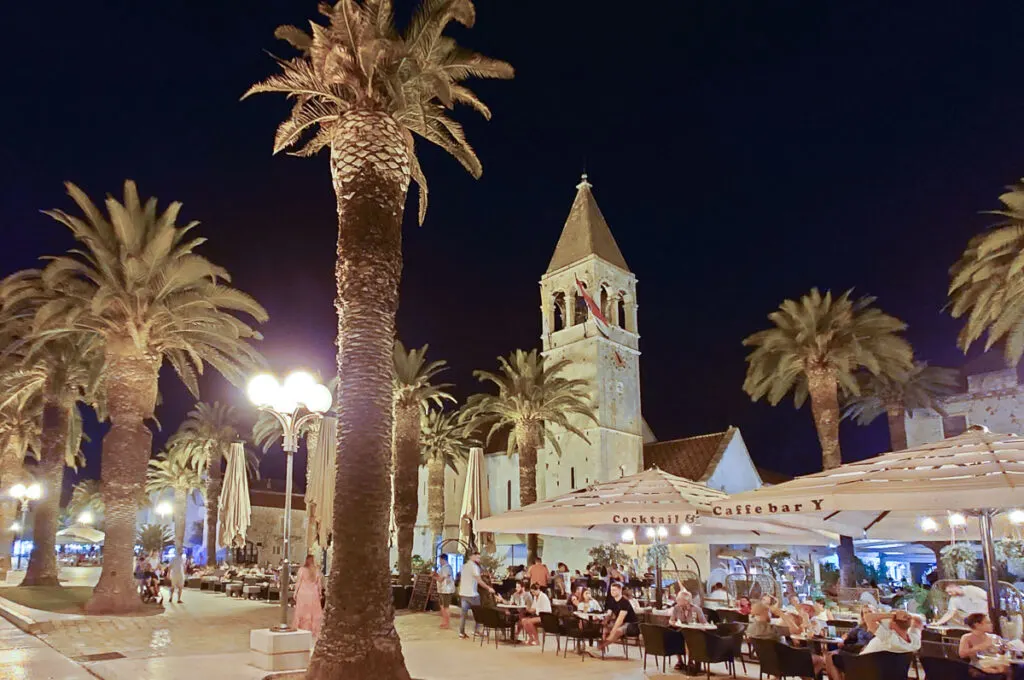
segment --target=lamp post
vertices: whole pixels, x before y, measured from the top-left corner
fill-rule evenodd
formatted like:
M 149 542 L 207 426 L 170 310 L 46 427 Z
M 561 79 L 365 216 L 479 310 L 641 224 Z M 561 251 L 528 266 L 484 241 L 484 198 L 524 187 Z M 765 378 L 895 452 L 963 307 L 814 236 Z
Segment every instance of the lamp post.
M 279 632 L 291 631 L 288 618 L 288 592 L 290 576 L 289 550 L 290 544 L 293 457 L 298 448 L 298 442 L 304 425 L 318 418 L 332 406 L 332 396 L 330 390 L 325 386 L 316 382 L 310 374 L 299 371 L 290 374 L 281 385 L 273 375 L 262 374 L 252 378 L 247 389 L 248 397 L 259 409 L 273 415 L 281 425 L 283 436 L 283 446 L 286 456 L 286 479 L 284 521 L 283 555 L 280 584 L 281 622 L 270 630 Z
M 13 486 L 9 492 L 11 496 L 20 502 L 21 516 L 20 526 L 18 526 L 19 536 L 19 541 L 24 543 L 24 537 L 27 524 L 27 514 L 30 501 L 41 499 L 42 489 L 38 483 L 34 483 L 28 486 L 19 483 Z M 17 569 L 20 570 L 24 545 L 18 553 Z

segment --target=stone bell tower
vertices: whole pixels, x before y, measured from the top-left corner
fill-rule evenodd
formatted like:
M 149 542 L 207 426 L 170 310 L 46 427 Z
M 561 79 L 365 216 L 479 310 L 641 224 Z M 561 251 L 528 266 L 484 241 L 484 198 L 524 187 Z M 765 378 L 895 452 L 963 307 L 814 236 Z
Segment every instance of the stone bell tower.
M 636 283 L 597 204 L 585 173 L 547 269 L 540 281 L 543 355 L 547 363 L 567 359 L 573 363 L 565 376 L 589 381 L 598 423 L 581 418 L 575 424 L 586 433 L 589 443 L 564 431 L 556 434 L 563 451 L 560 458 L 548 444 L 538 458 L 538 498 L 557 496 L 597 481 L 605 481 L 642 470 L 643 452 L 639 364 Z M 592 298 L 607 323 L 603 323 L 590 311 L 582 292 Z

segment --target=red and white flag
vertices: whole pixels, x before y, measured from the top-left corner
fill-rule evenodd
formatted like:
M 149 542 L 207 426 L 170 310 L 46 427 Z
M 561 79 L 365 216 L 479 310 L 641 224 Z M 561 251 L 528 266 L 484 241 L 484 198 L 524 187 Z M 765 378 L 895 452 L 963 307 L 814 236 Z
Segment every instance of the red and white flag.
M 585 284 L 576 277 L 576 282 L 578 290 L 589 310 L 590 316 L 594 319 L 596 327 L 603 337 L 608 337 L 608 329 L 610 325 L 595 300 L 587 293 Z

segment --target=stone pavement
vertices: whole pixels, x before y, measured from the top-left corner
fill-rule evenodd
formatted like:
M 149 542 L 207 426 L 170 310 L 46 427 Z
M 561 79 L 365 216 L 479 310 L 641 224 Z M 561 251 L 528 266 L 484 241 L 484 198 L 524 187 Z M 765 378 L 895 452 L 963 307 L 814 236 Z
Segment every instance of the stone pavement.
M 93 676 L 82 667 L 48 646 L 39 639 L 20 630 L 5 620 L 0 620 L 0 677 L 4 680 L 93 680 Z
M 191 680 L 262 680 L 266 673 L 248 665 L 249 630 L 275 624 L 280 613 L 277 605 L 229 598 L 224 595 L 186 589 L 183 605 L 165 603 L 164 613 L 138 617 L 89 617 L 73 615 L 50 615 L 30 609 L 31 616 L 37 619 L 37 638 L 23 634 L 5 622 L 0 632 L 0 680 L 27 678 L 85 679 L 83 668 L 101 680 L 170 680 L 180 678 Z M 659 677 L 652 658 L 646 675 L 636 649 L 630 649 L 630 660 L 622 658 L 621 647 L 613 647 L 609 660 L 556 656 L 551 646 L 543 654 L 538 647 L 481 644 L 457 638 L 457 614 L 453 615 L 454 631 L 438 630 L 439 617 L 435 613 L 399 615 L 396 620 L 408 666 L 414 679 L 477 680 L 482 677 L 507 675 L 510 669 L 533 680 L 639 680 Z M 31 657 L 31 663 L 63 663 L 62 668 L 50 673 L 5 674 L 8 655 L 13 653 L 12 668 L 22 667 L 15 659 Z M 67 574 L 77 584 L 86 584 L 95 574 Z M 757 677 L 757 666 L 748 664 L 746 677 Z M 722 664 L 715 664 L 712 671 L 720 676 L 726 672 Z M 670 671 L 674 678 L 684 677 Z

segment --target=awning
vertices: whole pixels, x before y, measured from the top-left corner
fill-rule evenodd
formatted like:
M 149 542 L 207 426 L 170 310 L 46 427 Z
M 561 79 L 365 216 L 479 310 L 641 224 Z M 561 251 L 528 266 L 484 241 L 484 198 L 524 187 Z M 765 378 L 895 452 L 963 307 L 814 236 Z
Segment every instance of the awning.
M 725 493 L 654 468 L 637 474 L 606 482 L 596 483 L 579 490 L 481 520 L 479 526 L 480 531 L 515 533 L 535 533 L 544 535 L 589 538 L 600 541 L 649 543 L 655 540 L 665 543 L 754 543 L 824 545 L 837 540 L 837 536 L 762 518 L 753 519 L 716 517 L 711 512 L 712 503 L 729 498 Z
M 57 532 L 56 537 L 56 545 L 79 544 L 103 544 L 105 537 L 105 533 L 89 526 L 80 524 L 76 524 Z

